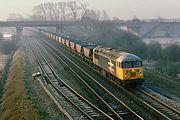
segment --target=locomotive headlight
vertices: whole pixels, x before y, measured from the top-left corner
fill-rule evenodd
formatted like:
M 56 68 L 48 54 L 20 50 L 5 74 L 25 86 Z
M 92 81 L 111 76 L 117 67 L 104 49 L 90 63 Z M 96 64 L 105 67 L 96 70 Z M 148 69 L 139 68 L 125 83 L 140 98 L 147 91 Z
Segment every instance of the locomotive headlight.
M 127 75 L 127 72 L 129 71 L 125 71 L 124 75 L 126 79 Z
M 133 72 L 136 70 L 132 69 Z
M 142 76 L 142 73 L 140 71 L 140 76 Z
M 127 75 L 127 71 L 126 72 L 125 70 L 124 75 Z

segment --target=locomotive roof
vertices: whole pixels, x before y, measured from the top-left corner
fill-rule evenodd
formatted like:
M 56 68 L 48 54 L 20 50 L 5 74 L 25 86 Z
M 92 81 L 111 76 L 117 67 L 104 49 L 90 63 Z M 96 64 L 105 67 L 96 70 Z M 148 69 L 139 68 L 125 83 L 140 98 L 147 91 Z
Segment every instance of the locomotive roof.
M 97 47 L 94 49 L 94 53 L 95 52 L 101 55 L 105 56 L 114 60 L 118 59 L 118 60 L 122 62 L 127 61 L 141 61 L 141 59 L 137 56 L 133 54 L 122 51 L 118 51 L 114 49 L 109 48 Z
M 85 46 L 89 45 L 89 42 L 83 40 L 78 43 L 77 44 L 81 46 Z
M 93 48 L 97 47 L 97 45 L 90 43 L 88 44 L 83 47 L 90 49 L 95 49 Z

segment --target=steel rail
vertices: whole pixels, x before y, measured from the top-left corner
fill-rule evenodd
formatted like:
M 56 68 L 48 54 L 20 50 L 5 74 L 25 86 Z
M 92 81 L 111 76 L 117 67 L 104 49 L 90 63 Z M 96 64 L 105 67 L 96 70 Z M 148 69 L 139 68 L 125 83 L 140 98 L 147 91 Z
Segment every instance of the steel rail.
M 65 111 L 62 107 L 53 96 L 50 92 L 44 85 L 41 81 L 40 83 L 41 85 L 44 90 L 48 95 L 53 102 L 58 108 L 69 120 L 73 120 L 73 118 L 69 115 L 67 111 Z M 46 76 L 46 73 L 43 68 L 40 61 L 39 60 L 33 49 L 32 49 L 30 45 L 29 46 L 33 54 L 35 59 L 36 59 L 38 66 L 39 64 L 39 68 Z
M 77 64 L 72 61 L 61 52 L 58 50 L 56 49 L 58 48 L 53 47 L 53 46 L 46 42 L 46 44 L 53 48 L 55 50 L 65 58 L 73 64 L 87 76 L 91 79 L 101 88 L 107 93 L 117 102 L 121 105 L 125 107 L 127 111 L 128 109 L 129 113 L 132 113 L 134 118 L 143 119 L 138 115 L 126 105 L 115 96 L 105 88 L 92 77 L 90 76 L 92 75 L 90 75 L 80 68 Z M 57 55 L 55 55 L 59 57 L 59 60 L 60 58 L 62 62 L 63 60 Z M 118 113 L 116 110 L 117 114 L 118 114 Z M 53 52 L 52 49 L 51 51 Z M 43 42 L 45 42 L 44 40 Z M 56 54 L 55 52 L 54 54 Z M 111 107 L 113 107 L 112 105 Z
M 135 100 L 140 104 L 141 104 L 152 112 L 153 110 L 153 114 L 157 116 L 159 117 L 157 118 L 165 119 L 169 120 L 171 118 L 169 118 L 165 115 L 151 106 L 145 102 L 141 100 L 125 89 L 121 86 L 114 82 L 111 83 L 114 83 L 119 86 L 122 88 L 120 89 L 122 89 L 128 94 Z M 99 73 L 99 72 L 92 67 L 90 65 L 91 68 L 95 70 L 95 71 Z M 47 44 L 51 46 L 49 43 L 45 43 Z M 66 47 L 64 46 L 62 47 L 66 49 Z M 58 51 L 57 48 L 56 51 Z M 68 50 L 67 48 L 66 52 Z M 108 77 L 107 79 L 109 79 Z
M 86 114 L 86 118 L 87 116 L 90 120 L 91 119 L 94 117 L 95 119 L 96 115 L 93 114 L 91 110 L 90 112 L 90 108 L 91 107 L 95 111 L 100 114 L 101 114 L 101 119 L 105 118 L 108 119 L 112 119 L 112 118 L 103 112 L 88 101 L 80 95 L 70 87 L 64 82 L 63 81 L 56 73 L 54 69 L 50 66 L 45 58 L 42 54 L 43 53 L 40 53 L 42 58 L 43 58 L 46 63 L 50 69 L 51 69 L 53 74 L 57 77 L 54 78 L 58 79 L 59 82 L 60 80 L 61 86 L 60 88 L 62 88 L 61 90 L 55 85 L 54 85 L 52 81 L 50 79 L 51 84 L 53 84 L 55 89 L 62 93 L 63 95 L 63 92 L 61 92 L 63 88 L 63 91 L 65 92 L 64 90 L 67 88 L 65 88 L 66 86 L 69 90 L 68 92 L 70 92 L 77 96 L 82 100 L 85 101 L 86 105 L 87 103 L 90 107 L 83 107 L 86 108 L 87 108 L 87 109 L 83 111 L 83 109 L 82 111 L 83 105 L 84 103 L 79 104 L 79 106 L 73 103 L 73 102 L 72 99 L 70 99 L 68 98 L 71 97 L 73 96 L 68 96 L 68 97 L 65 95 L 63 96 L 67 98 L 65 99 L 69 99 L 70 102 L 71 101 L 72 101 L 71 103 L 75 105 L 75 106 L 79 108 L 79 110 L 85 114 Z M 81 108 L 78 107 L 81 106 Z M 90 115 L 90 116 L 88 115 L 89 113 Z M 63 87 L 62 85 L 63 83 Z M 67 94 L 67 90 L 66 91 Z
M 155 102 L 159 103 L 158 104 L 158 107 L 156 107 L 157 109 L 160 108 L 161 108 L 161 109 L 159 109 L 160 112 L 161 110 L 162 109 L 165 110 L 163 108 L 160 107 L 162 106 L 168 110 L 169 117 L 172 119 L 180 119 L 180 112 L 176 110 L 170 106 L 163 102 L 162 102 L 153 96 L 148 93 L 142 89 L 137 88 L 138 91 L 149 98 Z

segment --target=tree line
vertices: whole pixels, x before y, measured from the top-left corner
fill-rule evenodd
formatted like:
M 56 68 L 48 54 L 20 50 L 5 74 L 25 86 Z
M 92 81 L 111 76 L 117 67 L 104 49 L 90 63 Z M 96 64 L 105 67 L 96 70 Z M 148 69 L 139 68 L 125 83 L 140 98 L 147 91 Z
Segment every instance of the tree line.
M 7 19 L 8 20 L 10 21 L 15 20 L 48 20 L 61 21 L 78 20 L 87 19 L 100 20 L 108 20 L 110 19 L 109 16 L 105 10 L 101 10 L 97 9 L 98 10 L 91 9 L 89 8 L 89 4 L 86 2 L 69 1 L 65 2 L 59 1 L 61 2 L 52 2 L 42 3 L 35 6 L 32 8 L 33 13 L 32 15 L 28 15 L 28 18 L 24 18 L 22 14 L 10 13 Z M 116 19 L 118 19 L 118 17 L 113 18 Z
M 54 2 L 42 3 L 38 5 L 33 7 L 33 15 L 29 18 L 33 19 L 42 20 L 60 20 L 64 21 L 69 20 L 79 20 L 85 18 L 89 18 L 97 20 L 102 19 L 109 19 L 109 17 L 105 10 L 102 11 L 98 10 L 89 9 L 88 7 L 88 3 L 84 3 L 75 1 L 69 1 L 67 2 Z

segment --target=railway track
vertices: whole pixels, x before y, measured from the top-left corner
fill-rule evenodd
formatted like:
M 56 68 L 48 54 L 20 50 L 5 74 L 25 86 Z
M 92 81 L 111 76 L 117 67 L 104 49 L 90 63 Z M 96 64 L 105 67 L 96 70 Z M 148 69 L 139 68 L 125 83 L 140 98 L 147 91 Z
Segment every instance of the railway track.
M 154 70 L 150 70 L 146 68 L 145 67 L 145 71 L 149 73 L 154 76 L 156 76 L 156 78 L 161 79 L 162 79 L 171 83 L 175 84 L 179 84 L 180 83 L 180 79 L 176 78 L 178 77 L 175 78 L 163 75 L 163 74 L 156 72 L 152 71 Z
M 112 109 L 121 117 L 118 118 L 125 119 L 143 119 L 133 111 L 119 99 L 117 98 L 110 92 L 100 84 L 93 78 L 88 74 L 85 74 L 86 78 L 83 79 L 98 93 L 98 94 L 102 96 L 107 103 L 111 108 Z M 72 69 L 78 68 L 80 70 L 75 70 L 78 71 L 83 71 L 83 73 L 83 74 L 87 72 L 85 72 L 75 64 L 69 59 L 67 57 L 62 54 L 61 55 L 64 56 L 65 60 L 64 58 L 63 60 L 59 57 L 60 55 L 57 55 L 54 51 L 50 50 L 54 56 L 55 56 L 60 60 L 62 61 L 60 62 L 66 61 L 67 62 L 65 63 L 63 64 L 65 64 L 69 61 L 71 61 L 70 63 L 68 62 L 69 66 L 73 66 L 76 67 Z M 82 74 L 82 73 L 76 73 L 78 74 Z M 105 99 L 104 95 L 105 96 L 107 97 Z M 97 85 L 97 87 L 94 86 Z M 48 47 L 47 49 L 49 49 Z M 99 92 L 100 91 L 102 92 Z M 103 93 L 103 96 L 102 95 Z
M 147 102 L 149 104 L 155 108 L 159 111 L 160 111 L 164 114 L 169 118 L 174 120 L 178 119 L 176 120 L 180 119 L 180 112 L 176 110 L 170 106 L 162 102 L 153 96 L 151 95 L 147 92 L 142 89 L 137 88 L 137 90 L 132 93 L 136 94 L 139 98 L 142 98 L 142 100 Z
M 148 93 L 156 99 L 157 99 L 162 102 L 169 106 L 173 109 L 180 112 L 180 103 L 176 102 L 179 100 L 177 98 L 177 100 L 170 96 L 168 96 L 169 92 L 167 95 L 165 90 L 165 92 L 161 92 L 161 90 L 157 89 L 146 84 L 145 84 L 139 87 L 138 88 L 142 90 L 147 92 Z
M 63 96 L 68 101 L 78 110 L 81 114 L 79 118 L 84 119 L 84 118 L 93 120 L 96 119 L 113 119 L 107 115 L 107 114 L 103 112 L 99 109 L 93 105 L 88 101 L 85 99 L 70 87 L 65 83 L 63 81 L 55 72 L 52 67 L 48 64 L 47 60 L 43 57 L 42 52 L 41 54 L 39 50 L 39 54 L 33 52 L 39 64 L 42 71 L 45 75 L 46 81 L 55 89 L 58 94 L 59 95 Z M 34 49 L 36 49 L 35 46 Z M 41 57 L 41 61 L 40 59 Z M 36 51 L 37 53 L 37 50 Z
M 95 102 L 96 106 L 99 106 L 99 108 L 101 104 L 101 108 L 102 108 L 105 113 L 106 113 L 114 119 L 122 119 L 108 104 L 93 90 L 87 83 L 83 81 L 81 77 L 77 74 L 65 63 L 64 64 L 65 68 L 72 71 L 75 75 L 74 78 L 76 76 L 78 77 L 74 79 L 80 79 L 80 82 L 83 83 L 83 89 L 87 89 L 85 90 L 90 89 L 87 91 L 91 91 L 93 94 L 92 93 L 93 99 L 95 99 L 94 104 Z M 99 105 L 100 104 L 96 104 L 100 101 L 102 103 Z M 97 98 L 93 98 L 96 96 L 97 96 Z M 85 94 L 83 93 L 82 93 L 83 95 Z M 71 72 L 70 74 L 72 74 Z M 92 99 L 91 97 L 90 99 Z M 81 90 L 82 92 L 82 89 Z
M 111 113 L 107 113 L 108 115 L 113 117 L 115 119 L 129 119 L 127 118 L 136 119 L 142 119 L 142 118 L 130 109 L 128 109 L 130 108 L 123 103 L 123 102 L 116 98 L 111 93 L 106 90 L 105 90 L 109 95 L 110 93 L 110 97 L 109 100 L 112 99 L 111 102 L 106 103 L 106 101 L 105 101 L 100 97 L 98 98 L 102 99 L 102 102 L 105 102 L 106 105 L 109 106 L 109 109 L 112 109 L 110 110 L 115 112 L 115 115 L 114 115 Z M 98 86 L 99 87 L 95 88 L 97 92 L 98 91 L 100 90 L 97 90 L 97 88 L 99 89 L 100 87 Z M 103 94 L 105 95 L 104 91 L 103 93 L 99 93 L 102 95 Z M 94 85 L 92 84 L 89 86 L 94 86 L 95 84 Z M 92 81 L 91 78 L 89 83 Z M 59 57 L 57 54 L 56 57 Z M 74 74 L 78 75 L 77 73 Z M 62 62 L 64 61 L 62 60 L 61 60 Z M 112 96 L 113 98 L 113 99 L 111 98 Z M 69 66 L 68 67 L 71 69 Z M 60 57 L 59 59 L 61 59 Z M 65 62 L 64 64 L 66 64 Z M 82 79 L 81 77 L 80 79 Z M 82 80 L 81 82 L 83 82 Z M 104 87 L 103 89 L 105 89 Z
M 153 113 L 156 117 L 157 115 L 157 118 L 166 119 L 172 119 L 168 117 L 159 111 L 157 110 L 153 107 L 142 100 L 141 100 L 132 94 L 133 93 L 128 93 L 128 91 L 125 91 L 129 94 L 130 94 L 130 95 L 134 100 L 138 101 L 138 103 L 144 104 L 141 106 L 145 106 L 151 113 L 152 111 L 152 115 Z M 119 86 L 118 84 L 117 86 Z M 123 89 L 122 87 L 121 89 Z
M 47 86 L 46 88 L 42 81 L 38 79 L 39 82 L 44 91 L 46 92 L 49 97 L 57 107 L 65 116 L 67 119 L 72 120 L 72 118 L 62 107 L 53 96 L 49 90 L 48 91 Z M 39 68 L 42 74 L 43 73 L 45 76 L 47 74 L 43 68 L 42 63 L 41 63 L 33 49 L 32 49 L 30 45 L 26 47 L 29 47 L 32 52 L 32 53 L 36 60 L 39 66 Z

